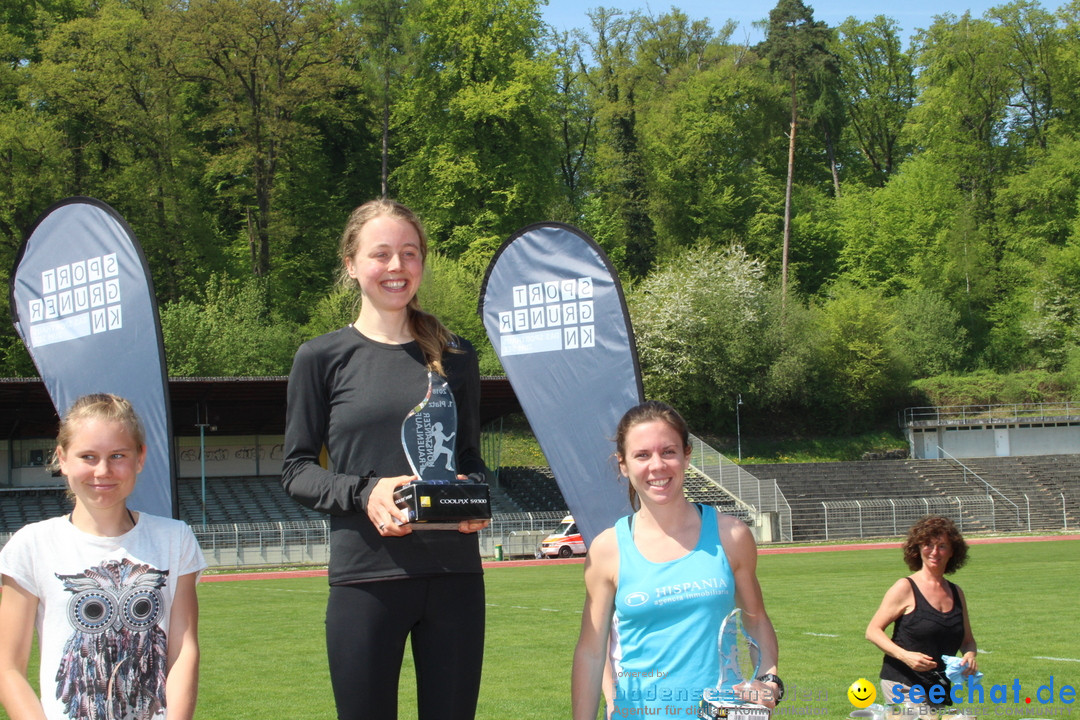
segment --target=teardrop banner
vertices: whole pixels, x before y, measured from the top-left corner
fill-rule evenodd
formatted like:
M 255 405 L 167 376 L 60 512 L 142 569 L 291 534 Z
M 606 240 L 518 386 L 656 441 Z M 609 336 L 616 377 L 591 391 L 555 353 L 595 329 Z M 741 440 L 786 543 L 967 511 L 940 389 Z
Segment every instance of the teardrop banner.
M 521 229 L 503 244 L 489 264 L 480 294 L 478 310 L 489 337 L 587 544 L 630 510 L 626 482 L 618 477 L 614 441 L 618 421 L 625 411 L 641 402 L 644 394 L 633 332 L 618 276 L 606 255 L 591 237 L 575 227 L 559 223 L 539 223 Z
M 126 221 L 106 203 L 87 197 L 71 197 L 54 204 L 37 219 L 17 255 L 10 279 L 10 304 L 14 326 L 27 347 L 58 413 L 62 415 L 79 396 L 106 391 L 127 398 L 141 418 L 146 434 L 147 458 L 128 504 L 134 509 L 177 518 L 176 485 L 167 371 L 158 308 L 145 255 Z

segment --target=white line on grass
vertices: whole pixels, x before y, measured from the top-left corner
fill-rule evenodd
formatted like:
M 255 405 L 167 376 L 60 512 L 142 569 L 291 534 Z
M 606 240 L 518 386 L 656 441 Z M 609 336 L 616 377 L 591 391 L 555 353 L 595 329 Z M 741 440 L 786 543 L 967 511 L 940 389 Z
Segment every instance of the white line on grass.
M 836 634 L 821 633 L 809 632 L 805 632 L 804 634 L 817 637 L 840 637 L 840 635 Z
M 1065 662 L 1075 662 L 1080 663 L 1080 659 L 1072 658 L 1046 657 L 1048 656 L 1033 656 L 1033 659 L 1045 660 Z

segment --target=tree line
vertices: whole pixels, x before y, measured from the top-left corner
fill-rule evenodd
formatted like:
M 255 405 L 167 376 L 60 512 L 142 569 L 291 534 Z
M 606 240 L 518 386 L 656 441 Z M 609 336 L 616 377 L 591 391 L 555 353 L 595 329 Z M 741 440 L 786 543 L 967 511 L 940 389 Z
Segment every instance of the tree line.
M 619 270 L 631 309 L 648 395 L 676 403 L 694 423 L 721 430 L 733 425 L 736 397 L 760 416 L 851 427 L 921 400 L 912 390 L 973 373 L 1036 373 L 1039 387 L 1069 392 L 1080 384 L 1080 0 L 1050 10 L 1027 0 L 1000 5 L 981 17 L 941 15 L 905 43 L 889 17 L 853 18 L 829 28 L 800 0 L 780 0 L 762 21 L 762 42 L 738 42 L 733 21 L 717 26 L 677 10 L 656 15 L 595 7 L 588 27 L 561 34 L 542 23 L 539 0 L 41 0 L 0 6 L 0 273 L 7 273 L 32 221 L 55 200 L 78 194 L 104 199 L 128 219 L 147 255 L 160 303 L 171 375 L 284 375 L 299 341 L 350 321 L 353 299 L 335 287 L 337 240 L 349 210 L 365 200 L 385 194 L 409 204 L 425 219 L 434 249 L 422 301 L 481 350 L 482 372 L 501 372 L 475 311 L 480 278 L 494 250 L 519 227 L 541 220 L 568 221 L 594 236 Z M 0 375 L 35 374 L 11 326 L 0 331 Z

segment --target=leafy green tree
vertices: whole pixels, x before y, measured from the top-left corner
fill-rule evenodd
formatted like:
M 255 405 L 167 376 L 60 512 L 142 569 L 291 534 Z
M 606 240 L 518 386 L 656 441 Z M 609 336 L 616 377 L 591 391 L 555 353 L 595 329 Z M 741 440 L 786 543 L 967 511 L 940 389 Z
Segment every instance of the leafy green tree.
M 780 0 L 770 12 L 765 40 L 758 44 L 758 53 L 769 60 L 769 67 L 786 81 L 789 93 L 788 168 L 785 198 L 782 261 L 782 294 L 786 297 L 787 289 L 797 128 L 800 121 L 800 102 L 812 106 L 826 93 L 837 75 L 835 58 L 829 49 L 832 32 L 825 23 L 813 19 L 812 9 L 799 0 Z
M 758 417 L 765 417 L 780 427 L 790 427 L 792 417 L 804 417 L 815 423 L 827 423 L 834 419 L 832 415 L 819 412 L 816 389 L 822 384 L 823 369 L 820 359 L 822 352 L 822 340 L 817 330 L 815 319 L 818 308 L 800 303 L 786 303 L 777 286 L 766 292 L 766 315 L 774 319 L 783 318 L 783 322 L 774 321 L 767 323 L 762 339 L 762 345 L 769 360 L 768 367 L 753 391 L 746 398 L 751 410 L 758 409 Z
M 898 27 L 894 21 L 880 15 L 867 23 L 849 17 L 839 28 L 838 39 L 833 48 L 839 60 L 840 73 L 851 129 L 862 155 L 869 166 L 866 179 L 871 185 L 880 186 L 892 175 L 906 155 L 907 149 L 902 140 L 902 129 L 916 96 L 914 74 L 910 56 L 902 48 Z
M 1074 235 L 1073 226 L 1080 214 L 1080 139 L 1055 133 L 1049 138 L 1046 150 L 1034 149 L 1029 152 L 1029 164 L 1018 172 L 1008 175 L 997 195 L 996 215 L 1005 247 L 1010 252 L 1025 258 L 1035 264 L 1040 264 L 1047 245 L 1061 247 Z
M 1058 68 L 1059 72 L 1056 78 L 1057 86 L 1052 88 L 1054 103 L 1061 110 L 1063 125 L 1075 131 L 1080 125 L 1080 2 L 1071 0 L 1058 8 L 1057 17 L 1059 22 L 1058 29 L 1061 39 L 1057 54 Z
M 821 338 L 822 381 L 819 402 L 853 423 L 877 417 L 909 382 L 911 376 L 906 354 L 898 343 L 894 311 L 879 291 L 842 283 L 833 287 L 828 298 L 822 302 L 816 317 L 817 332 Z
M 587 159 L 595 140 L 595 116 L 593 107 L 589 100 L 584 69 L 578 59 L 581 51 L 579 42 L 572 39 L 569 33 L 562 33 L 552 38 L 555 66 L 555 94 L 553 111 L 558 123 L 558 174 L 568 211 L 564 213 L 555 212 L 550 219 L 576 223 L 581 221 L 588 185 Z
M 380 197 L 389 197 L 390 152 L 391 148 L 390 136 L 392 108 L 400 91 L 399 85 L 407 75 L 414 56 L 414 50 L 417 39 L 414 25 L 406 22 L 410 7 L 406 0 L 353 0 L 363 49 L 358 68 L 369 76 L 376 100 L 381 142 L 380 153 Z
M 1014 93 L 1011 99 L 1011 131 L 1019 135 L 1034 148 L 1045 149 L 1049 130 L 1053 121 L 1063 116 L 1063 109 L 1056 100 L 1056 93 L 1068 76 L 1062 65 L 1065 36 L 1058 31 L 1056 17 L 1031 0 L 1014 0 L 1008 4 L 989 10 L 988 15 L 998 21 L 1011 51 L 1008 55 L 1008 69 L 1012 72 Z
M 317 105 L 328 100 L 332 92 L 346 88 L 350 79 L 344 74 L 343 58 L 351 39 L 339 8 L 330 0 L 192 0 L 178 16 L 177 36 L 184 50 L 175 66 L 183 79 L 200 90 L 199 124 L 207 147 L 212 149 L 208 170 L 218 197 L 231 203 L 223 218 L 230 232 L 239 231 L 246 237 L 250 271 L 255 277 L 267 277 L 270 272 L 276 179 L 283 163 L 288 161 L 290 148 L 308 138 L 313 128 L 303 121 L 305 112 L 314 112 Z
M 908 136 L 917 147 L 934 151 L 939 162 L 946 162 L 960 188 L 968 195 L 975 222 L 981 224 L 992 221 L 992 205 L 996 185 L 1008 164 L 1008 149 L 1003 142 L 1007 125 L 1009 101 L 1015 91 L 1008 64 L 1012 51 L 1001 29 L 987 20 L 975 20 L 966 12 L 960 19 L 948 14 L 938 16 L 932 26 L 917 36 L 913 53 L 918 79 L 919 101 L 909 115 Z
M 449 0 L 423 6 L 416 20 L 424 32 L 418 51 L 417 71 L 395 107 L 394 124 L 401 160 L 390 176 L 398 197 L 421 213 L 439 250 L 451 258 L 466 256 L 474 267 L 482 268 L 503 239 L 523 225 L 543 217 L 559 192 L 553 172 L 557 164 L 555 122 L 549 111 L 553 104 L 554 59 L 541 51 L 541 25 L 534 0 Z
M 1063 382 L 1075 398 L 1080 391 L 1080 345 L 1073 344 L 1066 347 L 1065 358 L 1065 362 L 1062 374 Z
M 292 358 L 300 339 L 298 328 L 267 310 L 267 298 L 264 281 L 252 277 L 238 283 L 215 275 L 208 281 L 202 302 L 187 299 L 165 304 L 160 310 L 168 369 L 171 376 L 217 377 L 240 376 L 271 376 L 288 374 Z
M 699 71 L 690 72 L 650 100 L 639 124 L 645 134 L 651 189 L 649 207 L 657 231 L 656 254 L 663 258 L 703 239 L 715 242 L 735 242 L 746 237 L 747 224 L 756 205 L 749 193 L 756 151 L 766 142 L 763 133 L 767 117 L 762 108 L 768 104 L 752 100 L 768 98 L 769 91 L 758 74 L 739 61 L 734 48 L 717 48 Z
M 769 359 L 764 353 L 762 339 L 772 319 L 766 314 L 767 302 L 764 266 L 736 245 L 721 252 L 700 246 L 662 263 L 627 294 L 647 395 L 674 403 L 693 425 L 716 427 L 730 423 L 732 402 L 739 393 L 755 394 Z
M 967 331 L 962 325 L 960 313 L 942 296 L 933 290 L 914 289 L 904 292 L 897 300 L 896 308 L 897 322 L 897 341 L 907 357 L 915 377 L 927 377 L 955 372 L 961 369 L 968 356 L 970 348 Z
M 1032 269 L 1029 282 L 1021 285 L 992 306 L 990 314 L 993 321 L 987 354 L 994 367 L 1006 372 L 1036 367 L 1056 371 L 1067 366 L 1074 347 L 1080 344 L 1080 303 L 1075 290 L 1080 279 L 1080 242 L 1072 239 L 1062 247 L 1048 247 L 1037 267 Z
M 942 288 L 942 247 L 963 198 L 947 168 L 932 151 L 907 160 L 893 178 L 882 188 L 853 188 L 837 202 L 838 213 L 837 224 L 841 246 L 839 260 L 843 275 L 859 285 L 882 287 L 887 294 L 894 295 L 913 287 Z
M 189 103 L 169 67 L 173 60 L 172 16 L 162 3 L 151 2 L 138 9 L 120 0 L 103 0 L 96 15 L 72 20 L 57 26 L 42 45 L 42 58 L 33 69 L 32 91 L 43 101 L 47 115 L 63 132 L 75 172 L 67 178 L 69 191 L 100 197 L 113 205 L 135 229 L 147 256 L 160 297 L 174 300 L 198 289 L 213 269 L 223 262 L 212 241 L 210 228 L 203 210 L 208 199 L 199 182 L 204 167 L 185 127 Z
M 773 88 L 747 58 L 745 49 L 730 44 L 731 24 L 715 34 L 676 16 L 649 21 L 667 30 L 665 36 L 652 38 L 638 51 L 637 60 L 643 80 L 639 86 L 636 114 L 648 190 L 647 209 L 655 229 L 654 256 L 663 260 L 702 240 L 715 244 L 744 243 L 749 247 L 748 226 L 761 201 L 754 194 L 756 173 L 760 172 L 759 153 L 769 142 Z
M 839 275 L 839 264 L 837 258 L 842 246 L 837 227 L 839 216 L 835 199 L 823 186 L 811 185 L 804 187 L 796 187 L 795 198 L 802 209 L 792 220 L 792 236 L 798 240 L 790 255 L 789 269 L 801 293 L 814 296 Z
M 14 260 L 14 255 L 24 238 L 24 234 L 36 217 L 51 204 L 62 197 L 66 189 L 71 156 L 62 132 L 50 122 L 30 109 L 16 108 L 9 110 L 0 110 L 0 196 L 3 200 L 0 204 L 0 265 L 6 275 Z
M 968 202 L 959 206 L 935 254 L 937 265 L 924 264 L 924 285 L 937 287 L 961 314 L 976 351 L 985 347 L 991 320 L 990 307 L 1001 302 L 1002 272 L 996 254 L 990 226 L 977 220 L 979 209 L 976 204 Z M 1012 299 L 1006 294 L 1005 303 Z
M 638 127 L 638 96 L 642 89 L 642 78 L 635 54 L 642 18 L 636 14 L 627 15 L 601 7 L 589 13 L 594 36 L 583 39 L 596 65 L 589 66 L 586 75 L 596 111 L 597 137 L 593 159 L 593 179 L 606 215 L 616 217 L 618 222 L 608 225 L 614 233 L 610 240 L 622 247 L 625 266 L 632 277 L 641 277 L 647 273 L 655 258 L 655 229 L 648 207 L 647 173 L 643 154 L 641 133 Z
M 10 63 L 12 67 L 29 65 L 40 59 L 40 45 L 56 25 L 81 17 L 92 15 L 96 11 L 98 3 L 93 0 L 6 0 L 0 4 L 0 57 L 5 64 Z

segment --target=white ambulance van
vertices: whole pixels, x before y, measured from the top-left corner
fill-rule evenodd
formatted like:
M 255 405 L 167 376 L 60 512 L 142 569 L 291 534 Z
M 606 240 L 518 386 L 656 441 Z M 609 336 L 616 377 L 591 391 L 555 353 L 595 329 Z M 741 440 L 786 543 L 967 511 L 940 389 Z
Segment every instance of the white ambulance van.
M 575 555 L 582 555 L 586 554 L 586 548 L 572 515 L 568 515 L 563 518 L 558 529 L 544 539 L 536 550 L 536 558 L 568 558 Z

